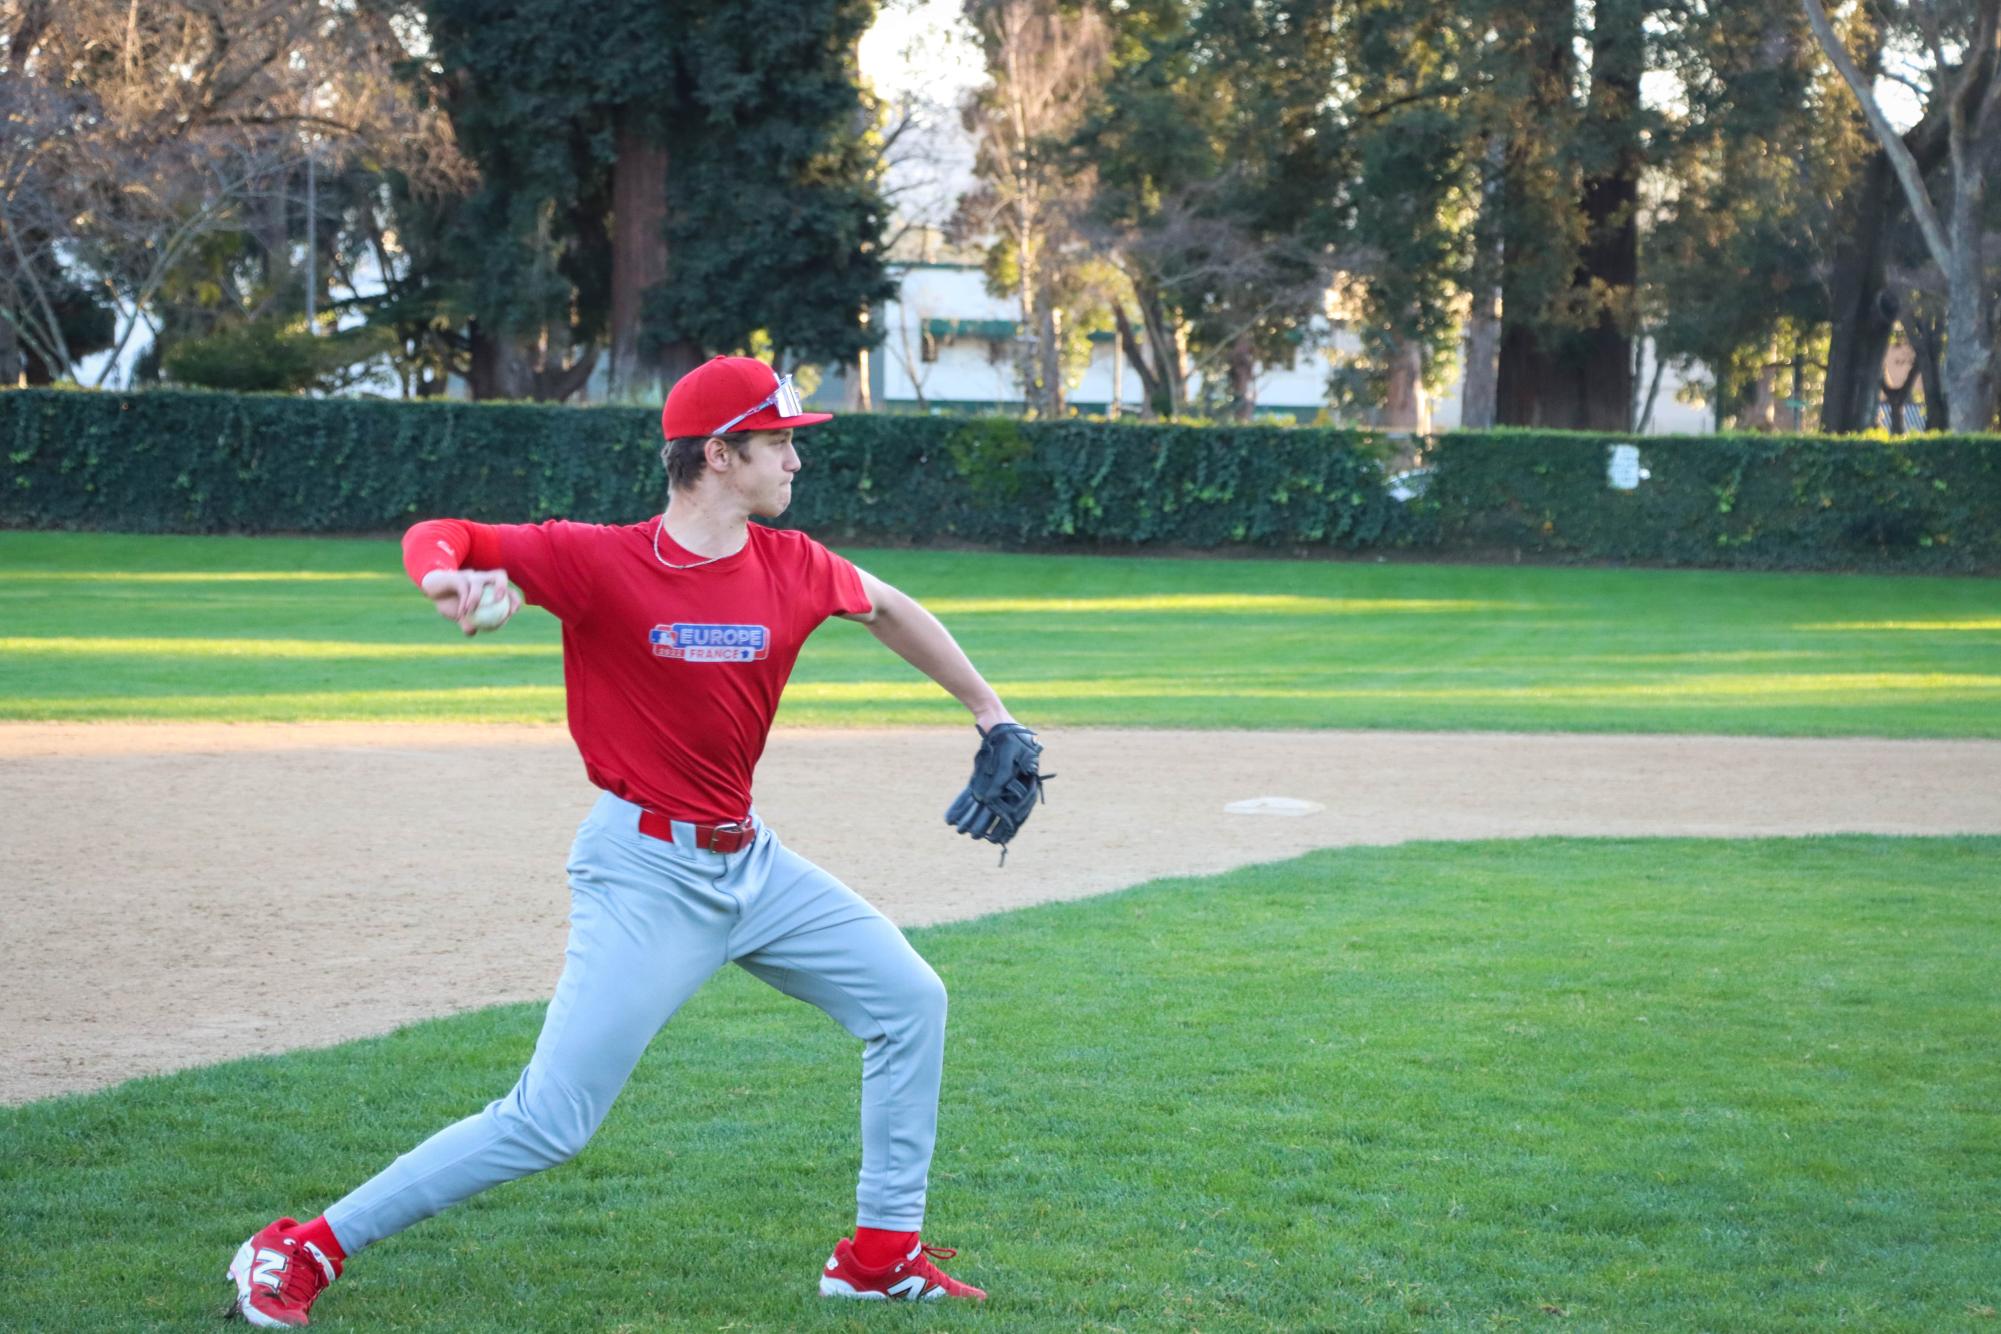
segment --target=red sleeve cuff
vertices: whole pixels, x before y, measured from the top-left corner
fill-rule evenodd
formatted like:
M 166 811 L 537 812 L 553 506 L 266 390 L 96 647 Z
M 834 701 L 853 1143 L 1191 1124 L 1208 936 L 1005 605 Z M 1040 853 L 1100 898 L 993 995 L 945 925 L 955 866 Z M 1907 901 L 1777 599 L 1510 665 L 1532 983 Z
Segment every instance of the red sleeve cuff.
M 452 519 L 436 519 L 418 523 L 407 530 L 402 542 L 404 568 L 411 579 L 421 587 L 424 577 L 432 571 L 465 568 L 472 563 L 474 536 L 468 523 Z

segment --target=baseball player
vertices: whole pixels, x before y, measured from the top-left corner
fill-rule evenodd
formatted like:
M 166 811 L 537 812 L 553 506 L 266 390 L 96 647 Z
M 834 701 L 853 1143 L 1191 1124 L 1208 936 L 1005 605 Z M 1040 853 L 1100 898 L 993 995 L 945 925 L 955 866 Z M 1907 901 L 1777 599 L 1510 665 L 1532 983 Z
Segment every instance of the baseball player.
M 933 1153 L 946 1017 L 944 986 L 895 926 L 835 877 L 788 849 L 754 811 L 749 786 L 785 682 L 806 637 L 830 615 L 857 621 L 969 708 L 983 738 L 973 782 L 947 815 L 960 830 L 1005 845 L 1039 791 L 1035 744 L 938 621 L 912 599 L 803 535 L 749 522 L 782 514 L 801 463 L 792 432 L 830 419 L 803 411 L 789 380 L 752 358 L 717 357 L 676 383 L 662 412 L 669 494 L 664 514 L 633 525 L 483 525 L 449 518 L 415 524 L 402 541 L 406 570 L 441 613 L 470 635 L 500 625 L 526 600 L 561 619 L 569 727 L 599 796 L 579 830 L 566 867 L 573 899 L 565 964 L 531 1060 L 510 1093 L 433 1136 L 307 1223 L 281 1217 L 246 1240 L 230 1264 L 231 1312 L 261 1327 L 304 1326 L 315 1300 L 359 1251 L 481 1191 L 569 1160 L 590 1140 L 652 1037 L 707 978 L 728 962 L 821 1009 L 863 1042 L 862 1155 L 854 1236 L 840 1238 L 818 1279 L 822 1295 L 871 1299 L 985 1298 L 936 1266 L 955 1252 L 921 1242 L 928 1168 Z

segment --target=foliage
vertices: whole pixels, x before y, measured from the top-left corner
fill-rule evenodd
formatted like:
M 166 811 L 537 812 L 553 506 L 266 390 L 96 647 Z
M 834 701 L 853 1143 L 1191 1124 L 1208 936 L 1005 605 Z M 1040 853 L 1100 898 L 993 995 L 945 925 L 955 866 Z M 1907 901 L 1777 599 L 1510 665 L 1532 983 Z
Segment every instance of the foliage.
M 1125 347 L 1155 413 L 1168 417 L 1187 411 L 1190 361 L 1203 372 L 1209 407 L 1226 407 L 1241 421 L 1255 412 L 1254 362 L 1290 360 L 1293 341 L 1322 308 L 1352 175 L 1329 74 L 1343 64 L 1337 29 L 1316 5 L 1194 6 L 1170 0 L 1110 6 L 1117 19 L 1113 66 L 1100 99 L 1075 135 L 1075 154 L 1092 168 L 1089 226 L 1123 271 L 1132 293 L 1132 308 L 1116 307 Z
M 888 210 L 882 197 L 874 123 L 877 109 L 856 86 L 853 47 L 875 16 L 875 0 L 701 0 L 676 17 L 674 101 L 662 107 L 669 158 L 668 280 L 647 307 L 652 338 L 686 339 L 715 352 L 746 346 L 760 330 L 790 363 L 803 361 L 848 362 L 880 337 L 860 322 L 860 312 L 892 295 L 882 250 Z
M 1840 93 L 1814 77 L 1816 60 L 1799 6 L 1762 1 L 1717 9 L 1706 24 L 1690 26 L 1674 51 L 1673 69 L 1687 92 L 1666 149 L 1669 182 L 1653 211 L 1643 258 L 1644 321 L 1663 362 L 1708 372 L 1720 419 L 1740 418 L 1748 428 L 1753 410 L 1769 411 L 1774 373 L 1787 380 L 1792 351 L 1824 365 L 1827 292 L 1817 267 L 1834 240 L 1833 201 L 1862 147 L 1847 117 L 1828 114 L 1828 96 Z M 1801 341 L 1818 341 L 1818 349 L 1800 349 Z
M 961 198 L 954 229 L 985 244 L 986 284 L 991 295 L 1018 300 L 1025 336 L 1017 342 L 1016 372 L 1025 403 L 1042 419 L 1063 416 L 1067 389 L 1090 355 L 1085 329 L 1118 294 L 1109 277 L 1081 225 L 1094 179 L 1089 159 L 1069 152 L 1077 126 L 1099 98 L 1110 56 L 1110 26 L 1097 10 L 1046 0 L 974 0 L 966 14 L 985 57 L 990 81 L 967 97 L 961 118 L 972 139 L 978 184 Z
M 568 348 L 593 349 L 603 338 L 612 308 L 614 172 L 629 165 L 636 142 L 666 155 L 664 232 L 638 242 L 665 251 L 666 278 L 643 292 L 647 346 L 686 343 L 711 352 L 739 348 L 761 330 L 792 359 L 847 360 L 870 341 L 858 313 L 888 293 L 880 252 L 885 210 L 875 176 L 870 112 L 854 82 L 851 49 L 873 14 L 873 0 L 732 0 L 728 4 L 634 1 L 581 8 L 561 0 L 533 0 L 497 11 L 478 0 L 425 0 L 439 50 L 436 89 L 482 179 L 437 222 L 440 307 L 471 313 L 494 337 L 523 343 L 547 328 Z M 572 393 L 583 377 L 563 375 L 561 394 Z
M 1335 357 L 1329 398 L 1371 408 L 1387 400 L 1392 373 L 1415 366 L 1426 388 L 1441 389 L 1455 363 L 1461 323 L 1460 295 L 1470 289 L 1469 256 L 1477 214 L 1484 82 L 1492 75 L 1480 68 L 1480 13 L 1462 7 L 1381 4 L 1365 6 L 1350 34 L 1355 97 L 1342 119 L 1356 179 L 1340 234 L 1348 253 L 1346 293 L 1355 309 L 1360 356 Z
M 803 439 L 817 474 L 786 520 L 815 531 L 923 541 L 956 540 L 1015 546 L 1091 544 L 1531 551 L 1545 557 L 1744 567 L 1983 569 L 2001 566 L 2001 440 L 1993 437 L 1853 438 L 1745 436 L 1645 438 L 1639 445 L 1653 476 L 1630 494 L 1606 487 L 1606 437 L 1583 433 L 1456 433 L 1431 441 L 1425 460 L 1437 473 L 1423 503 L 1401 508 L 1386 495 L 1379 461 L 1388 446 L 1365 433 L 1317 428 L 1163 425 L 1077 420 L 1032 423 L 852 413 Z M 8 452 L 0 524 L 161 532 L 380 532 L 427 513 L 516 520 L 558 515 L 611 521 L 650 511 L 661 498 L 657 415 L 650 409 L 292 399 L 174 391 L 109 394 L 22 390 L 0 395 L 0 440 Z
M 392 70 L 409 54 L 381 5 L 315 0 L 169 0 L 141 5 L 104 0 L 12 6 L 0 62 L 0 110 L 9 129 L 0 144 L 0 316 L 45 372 L 68 378 L 83 355 L 106 340 L 88 323 L 74 346 L 62 293 L 83 291 L 120 309 L 120 349 L 136 329 L 209 331 L 182 313 L 235 305 L 251 316 L 267 313 L 253 305 L 296 295 L 289 250 L 305 219 L 299 204 L 309 158 L 334 174 L 362 158 L 422 178 L 451 170 L 452 153 L 435 115 L 425 112 Z M 119 363 L 110 356 L 98 382 Z
M 1991 436 L 1861 437 L 1738 435 L 1645 438 L 1636 441 L 1647 477 L 1631 492 L 1607 486 L 1608 440 L 1599 434 L 1511 432 L 1445 435 L 1432 443 L 1424 460 L 1434 471 L 1425 494 L 1415 507 L 1420 543 L 1451 549 L 1514 549 L 1544 557 L 1752 567 L 1903 565 L 1931 569 L 1992 569 L 2001 561 L 2001 438 Z
M 245 397 L 166 391 L 121 395 L 20 391 L 0 397 L 0 439 L 7 442 L 9 470 L 0 523 L 108 527 L 139 531 L 380 531 L 432 512 L 517 520 L 557 514 L 607 521 L 647 512 L 662 496 L 656 411 Z M 1173 428 L 1075 421 L 1015 426 L 1033 446 L 1016 463 L 953 444 L 956 433 L 990 428 L 923 417 L 849 415 L 813 431 L 804 442 L 821 473 L 786 519 L 807 529 L 1017 544 L 1084 542 L 1357 547 L 1386 541 L 1400 516 L 1382 491 L 1370 443 L 1354 435 L 1260 427 Z M 1013 502 L 991 503 L 1012 488 Z
M 179 384 L 240 392 L 296 393 L 311 390 L 330 392 L 349 386 L 366 368 L 360 364 L 387 351 L 391 337 L 387 329 L 366 327 L 315 335 L 300 321 L 268 319 L 226 327 L 204 337 L 180 340 L 167 349 L 161 363 L 166 374 Z

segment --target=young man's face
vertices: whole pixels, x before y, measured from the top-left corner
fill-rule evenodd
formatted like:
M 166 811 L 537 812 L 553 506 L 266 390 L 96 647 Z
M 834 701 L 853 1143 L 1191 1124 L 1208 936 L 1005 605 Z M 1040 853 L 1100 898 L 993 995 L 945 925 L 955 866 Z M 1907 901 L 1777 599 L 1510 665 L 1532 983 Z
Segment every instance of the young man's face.
M 793 431 L 788 430 L 751 432 L 747 445 L 726 476 L 726 483 L 753 515 L 765 518 L 777 518 L 789 506 L 793 476 L 802 465 L 793 443 Z

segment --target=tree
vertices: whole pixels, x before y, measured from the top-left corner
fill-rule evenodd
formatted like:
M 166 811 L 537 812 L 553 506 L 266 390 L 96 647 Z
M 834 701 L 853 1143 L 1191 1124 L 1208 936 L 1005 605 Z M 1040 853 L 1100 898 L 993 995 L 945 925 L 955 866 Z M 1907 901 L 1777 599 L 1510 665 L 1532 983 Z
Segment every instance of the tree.
M 1598 0 L 1583 32 L 1572 0 L 1531 0 L 1497 10 L 1494 65 L 1507 94 L 1488 103 L 1507 115 L 1503 181 L 1503 310 L 1496 389 L 1496 420 L 1503 424 L 1627 430 L 1632 423 L 1631 343 L 1636 307 L 1639 181 L 1644 162 L 1639 84 L 1647 65 L 1648 7 L 1637 0 Z M 1579 49 L 1588 51 L 1588 67 L 1580 67 Z
M 648 397 L 708 352 L 743 347 L 767 333 L 783 359 L 845 360 L 873 341 L 861 313 L 888 292 L 879 242 L 884 221 L 871 142 L 873 116 L 858 87 L 852 48 L 873 12 L 873 0 L 732 1 L 628 0 L 582 8 L 555 0 L 532 0 L 497 11 L 478 0 L 425 0 L 438 51 L 430 83 L 480 170 L 481 185 L 450 209 L 439 227 L 437 296 L 445 307 L 468 313 L 474 393 L 564 398 L 582 386 L 607 340 L 612 350 L 614 393 Z
M 1944 218 L 1932 199 L 1921 165 L 1883 112 L 1874 91 L 1835 32 L 1820 0 L 1802 0 L 1803 8 L 1824 53 L 1854 95 L 1891 166 L 1931 258 L 1945 276 L 1948 293 L 1947 328 L 1942 364 L 1947 419 L 1954 430 L 1981 431 L 1992 423 L 1996 406 L 1993 313 L 1984 259 L 1987 152 L 2001 112 L 2001 79 L 1994 78 L 1997 44 L 2001 42 L 2001 0 L 1976 0 L 1969 13 L 1950 14 L 1931 0 L 1911 0 L 1910 6 L 1933 60 L 1933 93 L 1945 109 L 1947 158 L 1950 171 L 1950 196 Z M 1947 53 L 1948 39 L 1964 46 L 1965 58 L 1955 71 Z M 1970 20 L 1970 29 L 1952 33 L 1953 19 Z
M 1663 120 L 1659 165 L 1645 210 L 1650 223 L 1642 256 L 1642 311 L 1658 357 L 1655 381 L 1642 397 L 1642 411 L 1658 392 L 1659 368 L 1673 363 L 1687 373 L 1706 368 L 1719 425 L 1744 411 L 1777 426 L 1775 379 L 1795 358 L 1819 363 L 1828 309 L 1823 259 L 1837 232 L 1836 198 L 1858 148 L 1843 117 L 1828 117 L 1809 32 L 1792 0 L 1749 0 L 1682 30 L 1671 67 L 1681 88 L 1679 113 Z
M 1112 311 L 1122 347 L 1145 387 L 1150 412 L 1171 416 L 1187 407 L 1189 375 L 1197 367 L 1215 404 L 1244 419 L 1255 409 L 1255 366 L 1291 356 L 1305 325 L 1321 311 L 1334 265 L 1333 245 L 1345 212 L 1344 149 L 1331 88 L 1340 53 L 1340 17 L 1316 5 L 1188 6 L 1171 0 L 1116 6 L 1118 39 L 1103 95 L 1076 135 L 1075 153 L 1092 165 L 1093 183 L 1086 230 L 1121 269 L 1131 292 L 1131 311 L 1122 296 Z
M 983 185 L 962 200 L 958 225 L 962 231 L 996 236 L 988 251 L 989 285 L 1016 294 L 1029 336 L 1020 340 L 1018 375 L 1029 409 L 1042 417 L 1062 416 L 1065 405 L 1065 342 L 1064 314 L 1078 295 L 1074 272 L 1084 249 L 1080 227 L 1092 184 L 1090 168 L 1069 153 L 1070 143 L 1099 94 L 1109 56 L 1109 27 L 1094 7 L 1067 8 L 1054 0 L 972 0 L 966 9 L 986 57 L 991 82 L 966 104 L 963 120 L 975 139 L 975 171 Z
M 71 373 L 77 360 L 60 298 L 65 286 L 119 312 L 124 326 L 111 350 L 120 352 L 154 313 L 163 292 L 205 248 L 219 255 L 237 238 L 262 236 L 268 280 L 289 276 L 288 217 L 309 151 L 334 164 L 366 145 L 385 161 L 415 163 L 435 145 L 434 123 L 397 84 L 391 68 L 405 53 L 367 10 L 326 1 L 298 4 L 267 0 L 172 0 L 141 6 L 106 0 L 33 1 L 14 10 L 0 86 L 10 133 L 0 143 L 0 309 L 23 349 L 60 375 Z
M 1461 7 L 1382 4 L 1365 7 L 1349 26 L 1350 46 L 1341 62 L 1350 104 L 1341 112 L 1354 181 L 1346 193 L 1352 201 L 1340 233 L 1341 263 L 1362 348 L 1360 357 L 1338 364 L 1332 383 L 1337 403 L 1368 408 L 1392 429 L 1413 430 L 1423 427 L 1422 397 L 1453 368 L 1463 305 L 1479 315 L 1479 298 L 1465 299 L 1476 287 L 1498 306 L 1497 216 L 1501 137 L 1480 130 L 1490 72 L 1483 67 L 1491 24 Z M 1467 363 L 1487 375 L 1487 404 L 1498 347 L 1498 312 L 1493 310 L 1492 340 Z M 1475 274 L 1484 237 L 1492 261 Z
M 864 321 L 865 311 L 895 294 L 885 266 L 879 109 L 861 88 L 854 49 L 875 14 L 874 0 L 735 0 L 727 6 L 686 0 L 676 61 L 679 94 L 666 142 L 681 183 L 670 186 L 668 217 L 669 278 L 652 292 L 646 306 L 646 337 L 661 345 L 683 339 L 712 352 L 747 347 L 762 333 L 782 363 L 849 362 L 882 337 Z

